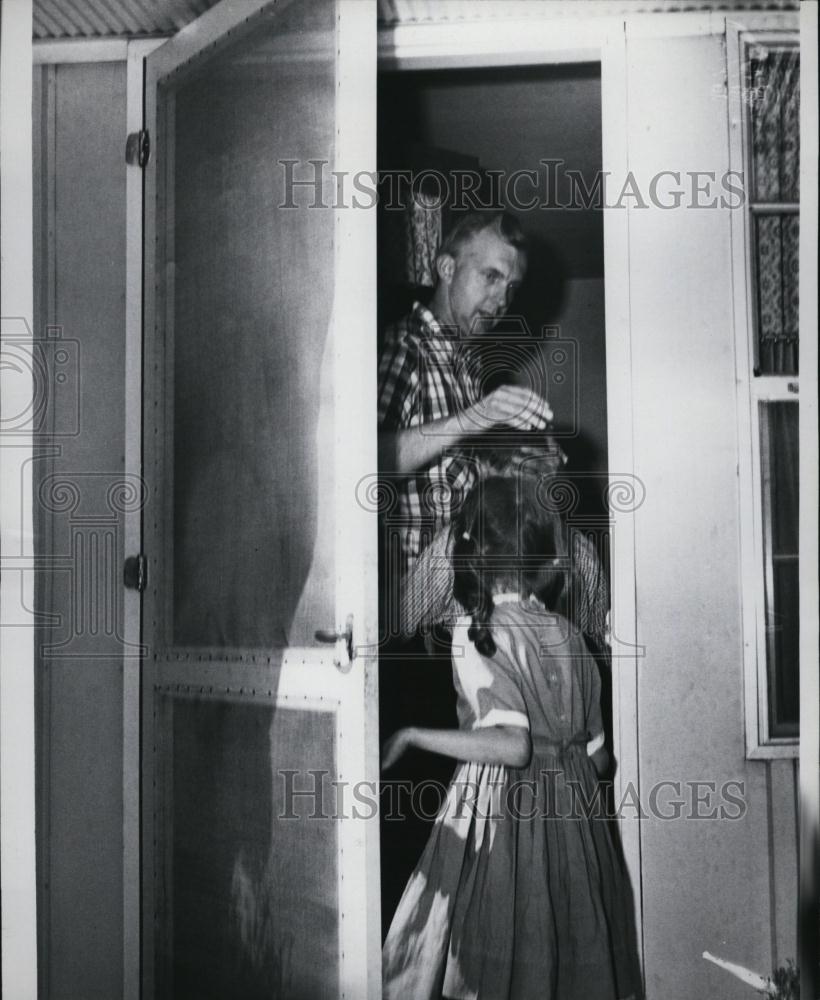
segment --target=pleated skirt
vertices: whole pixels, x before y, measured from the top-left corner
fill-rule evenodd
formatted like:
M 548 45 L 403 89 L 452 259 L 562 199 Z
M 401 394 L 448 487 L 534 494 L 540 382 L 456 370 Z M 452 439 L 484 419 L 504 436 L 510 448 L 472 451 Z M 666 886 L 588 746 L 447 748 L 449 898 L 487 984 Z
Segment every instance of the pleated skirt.
M 543 1000 L 620 1000 L 641 995 L 630 887 L 606 815 L 596 774 L 583 746 L 539 746 L 537 739 L 531 762 L 523 770 L 464 762 L 456 771 L 419 864 L 410 879 L 395 914 L 383 950 L 384 1000 Z

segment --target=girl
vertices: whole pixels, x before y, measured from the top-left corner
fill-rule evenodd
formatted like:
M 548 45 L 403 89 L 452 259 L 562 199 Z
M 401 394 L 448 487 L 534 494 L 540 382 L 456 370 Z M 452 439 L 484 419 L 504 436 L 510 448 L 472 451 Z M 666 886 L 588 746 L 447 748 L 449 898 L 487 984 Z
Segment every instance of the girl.
M 463 611 L 454 596 L 452 559 L 455 539 L 454 525 L 446 525 L 438 530 L 403 579 L 399 592 L 400 599 L 398 621 L 403 636 L 410 638 L 421 628 L 426 634 L 434 626 L 443 625 L 449 627 Z M 476 456 L 477 480 L 497 477 L 516 479 L 519 486 L 519 504 L 539 504 L 539 496 L 545 497 L 542 503 L 549 502 L 550 489 L 556 490 L 553 502 L 559 501 L 566 484 L 560 473 L 567 458 L 555 442 L 548 439 L 540 448 L 505 449 Z M 571 548 L 576 584 L 574 605 L 565 614 L 579 629 L 597 651 L 604 652 L 607 642 L 608 584 L 594 546 L 582 531 L 573 530 L 566 535 Z
M 384 1000 L 558 1000 L 617 1000 L 637 995 L 638 984 L 627 883 L 611 840 L 595 788 L 607 762 L 599 702 L 600 686 L 596 665 L 577 632 L 559 612 L 572 600 L 565 536 L 559 520 L 531 503 L 520 504 L 514 480 L 493 478 L 476 487 L 459 517 L 454 554 L 454 595 L 473 615 L 460 618 L 453 633 L 453 659 L 460 728 L 456 730 L 401 729 L 384 744 L 383 767 L 389 769 L 410 746 L 461 760 L 423 855 L 405 890 L 384 945 Z

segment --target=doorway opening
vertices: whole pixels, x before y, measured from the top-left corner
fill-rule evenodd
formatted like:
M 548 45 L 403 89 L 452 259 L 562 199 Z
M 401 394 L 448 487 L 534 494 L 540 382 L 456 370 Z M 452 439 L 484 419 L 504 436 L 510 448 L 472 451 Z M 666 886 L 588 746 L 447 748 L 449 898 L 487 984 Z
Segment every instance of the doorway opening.
M 594 543 L 608 579 L 608 519 L 605 497 L 608 470 L 604 285 L 603 211 L 591 193 L 602 173 L 601 65 L 594 62 L 505 68 L 381 71 L 378 83 L 378 166 L 380 174 L 378 299 L 380 352 L 387 326 L 409 312 L 415 300 L 426 304 L 432 294 L 437 243 L 459 212 L 470 208 L 505 207 L 516 216 L 529 241 L 527 275 L 504 321 L 487 338 L 482 388 L 485 392 L 504 382 L 531 385 L 545 394 L 554 412 L 553 434 L 567 458 L 564 470 L 575 489 L 568 519 Z M 409 754 L 388 781 L 390 798 L 382 802 L 382 926 L 385 933 L 407 880 L 419 858 L 431 827 L 435 803 L 453 771 L 452 762 L 418 752 Z M 426 652 L 422 641 L 396 643 L 383 613 L 381 632 L 387 643 L 380 667 L 380 731 L 383 740 L 402 725 L 456 726 L 455 698 L 449 658 L 438 643 L 436 656 Z M 611 686 L 606 658 L 600 658 L 606 733 L 611 733 Z M 382 545 L 380 593 L 388 594 L 391 553 Z M 494 350 L 503 336 L 504 350 Z

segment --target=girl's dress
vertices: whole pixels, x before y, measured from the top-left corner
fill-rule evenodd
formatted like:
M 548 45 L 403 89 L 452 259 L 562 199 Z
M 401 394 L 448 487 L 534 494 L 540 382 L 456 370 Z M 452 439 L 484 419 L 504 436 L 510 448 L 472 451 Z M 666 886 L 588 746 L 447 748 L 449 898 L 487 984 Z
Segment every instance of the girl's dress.
M 467 762 L 459 764 L 421 859 L 401 899 L 383 948 L 384 1000 L 536 1000 L 619 1000 L 639 993 L 630 889 L 612 842 L 596 774 L 588 753 L 588 742 L 603 743 L 597 664 L 565 619 L 515 595 L 496 596 L 491 628 L 498 649 L 492 658 L 482 656 L 468 638 L 469 618 L 460 618 L 453 633 L 453 663 L 461 729 L 500 725 L 528 727 L 534 749 L 528 766 L 518 769 Z

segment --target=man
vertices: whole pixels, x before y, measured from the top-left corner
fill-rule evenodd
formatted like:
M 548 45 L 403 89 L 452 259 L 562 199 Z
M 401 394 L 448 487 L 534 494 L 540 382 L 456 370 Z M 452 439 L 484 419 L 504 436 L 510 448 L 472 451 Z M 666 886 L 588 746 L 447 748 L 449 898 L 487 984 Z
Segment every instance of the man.
M 516 219 L 503 212 L 471 212 L 461 217 L 443 243 L 436 261 L 437 282 L 429 309 L 416 302 L 410 315 L 389 330 L 379 370 L 380 463 L 383 474 L 399 477 L 397 522 L 400 528 L 404 572 L 411 568 L 419 553 L 441 527 L 450 522 L 452 511 L 475 482 L 476 469 L 470 455 L 470 439 L 501 425 L 519 430 L 543 430 L 553 415 L 547 401 L 531 390 L 514 385 L 502 386 L 484 396 L 474 352 L 470 348 L 470 339 L 490 330 L 506 312 L 526 270 L 526 243 Z

